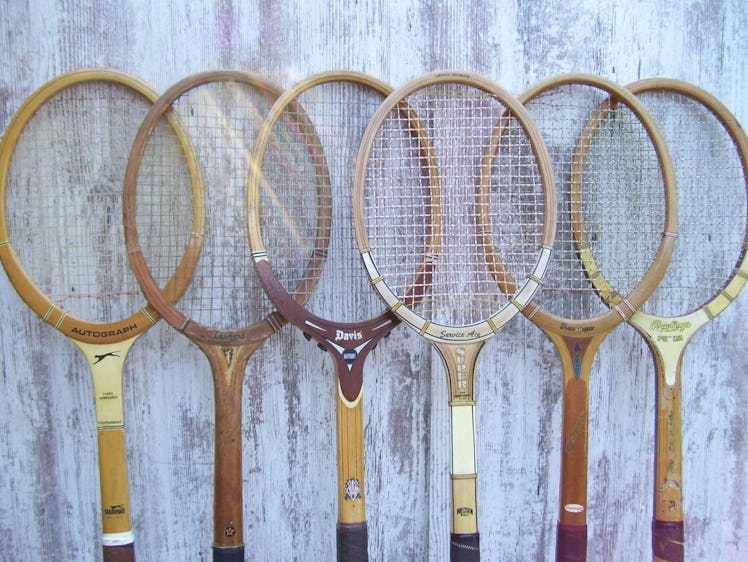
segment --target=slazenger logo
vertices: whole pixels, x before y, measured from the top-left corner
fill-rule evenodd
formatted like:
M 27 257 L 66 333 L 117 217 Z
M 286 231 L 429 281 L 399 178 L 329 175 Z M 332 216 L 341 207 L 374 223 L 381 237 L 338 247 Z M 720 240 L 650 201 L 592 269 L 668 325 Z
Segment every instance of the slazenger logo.
M 80 329 L 76 327 L 72 327 L 71 333 L 89 337 L 109 337 L 127 334 L 131 331 L 136 330 L 138 327 L 136 323 L 130 325 L 116 330 L 104 331 L 99 331 Z
M 336 330 L 335 341 L 343 341 L 362 340 L 363 336 L 361 331 L 347 332 L 340 330 Z
M 681 322 L 675 320 L 667 322 L 660 320 L 654 320 L 651 325 L 651 329 L 656 331 L 663 332 L 681 332 L 691 327 L 691 322 L 687 321 Z
M 126 510 L 123 504 L 116 505 L 112 505 L 109 507 L 104 509 L 105 514 L 110 515 L 121 515 L 126 513 Z

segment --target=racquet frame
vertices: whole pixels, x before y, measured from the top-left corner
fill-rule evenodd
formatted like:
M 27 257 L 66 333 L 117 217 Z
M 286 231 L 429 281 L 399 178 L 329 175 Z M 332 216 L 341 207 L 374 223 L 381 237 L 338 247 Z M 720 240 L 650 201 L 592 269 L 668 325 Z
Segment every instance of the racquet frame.
M 677 222 L 677 198 L 673 165 L 659 127 L 644 106 L 629 92 L 612 81 L 592 74 L 572 73 L 549 78 L 534 85 L 520 96 L 520 101 L 525 104 L 544 92 L 561 85 L 584 85 L 607 91 L 611 96 L 599 107 L 593 108 L 574 151 L 571 165 L 570 200 L 573 232 L 581 263 L 592 283 L 613 292 L 589 251 L 580 204 L 582 173 L 591 135 L 613 103 L 623 100 L 646 128 L 656 152 L 663 178 L 665 214 L 661 241 L 648 270 L 629 294 L 609 304 L 610 309 L 595 317 L 581 319 L 563 318 L 552 313 L 534 302 L 523 309 L 523 314 L 539 327 L 553 343 L 559 355 L 563 374 L 563 406 L 560 499 L 556 559 L 560 561 L 585 560 L 587 548 L 587 496 L 589 397 L 589 382 L 593 361 L 600 345 L 614 328 L 630 318 L 653 292 L 664 275 L 675 245 Z
M 654 505 L 652 532 L 652 545 L 654 561 L 682 562 L 684 558 L 684 525 L 682 459 L 681 369 L 686 348 L 696 333 L 729 306 L 738 296 L 748 278 L 748 224 L 741 253 L 732 276 L 722 289 L 700 307 L 686 314 L 665 318 L 639 311 L 628 320 L 645 338 L 651 350 L 656 365 L 656 407 Z M 748 138 L 730 111 L 711 94 L 691 84 L 677 80 L 662 78 L 639 80 L 625 87 L 635 95 L 650 91 L 667 91 L 688 97 L 711 112 L 729 134 L 739 156 L 748 190 Z
M 148 304 L 125 319 L 104 324 L 87 321 L 74 316 L 49 299 L 27 274 L 13 248 L 13 241 L 9 239 L 5 207 L 8 173 L 14 150 L 28 122 L 39 108 L 55 95 L 69 87 L 88 82 L 110 83 L 128 88 L 152 104 L 159 95 L 142 81 L 134 76 L 112 69 L 88 68 L 61 74 L 38 89 L 25 101 L 9 125 L 0 148 L 0 212 L 0 258 L 11 282 L 21 298 L 40 318 L 69 338 L 81 349 L 90 367 L 94 390 L 96 417 L 104 561 L 121 561 L 134 560 L 134 543 L 128 487 L 122 380 L 124 365 L 128 352 L 140 335 L 153 325 L 159 317 L 155 309 Z M 168 289 L 179 295 L 186 288 L 173 278 Z
M 373 286 L 390 309 L 406 324 L 430 341 L 441 358 L 447 374 L 452 451 L 451 472 L 451 523 L 450 558 L 453 562 L 479 560 L 480 554 L 477 509 L 477 471 L 475 437 L 475 368 L 486 341 L 531 301 L 549 262 L 555 231 L 555 185 L 549 157 L 540 133 L 524 107 L 503 88 L 475 74 L 451 71 L 426 73 L 406 83 L 388 97 L 373 117 L 362 141 L 356 167 L 354 199 L 354 215 L 357 238 L 364 263 Z M 467 326 L 449 326 L 428 320 L 413 309 L 423 296 L 415 293 L 417 287 L 429 284 L 442 243 L 441 215 L 430 211 L 429 230 L 424 250 L 424 262 L 420 265 L 410 291 L 402 296 L 396 295 L 382 276 L 372 255 L 367 231 L 364 207 L 367 162 L 380 126 L 394 109 L 406 114 L 420 148 L 423 176 L 428 179 L 429 197 L 435 209 L 440 208 L 441 188 L 436 157 L 417 114 L 407 103 L 407 97 L 420 89 L 443 83 L 455 83 L 485 91 L 500 100 L 521 124 L 529 138 L 542 180 L 545 198 L 542 240 L 534 270 L 521 282 L 515 295 L 486 319 Z M 483 183 L 491 168 L 490 164 L 503 123 L 498 123 L 483 159 L 481 170 Z M 498 269 L 497 255 L 494 248 L 485 259 L 495 275 Z M 483 188 L 476 187 L 476 198 L 481 200 Z M 504 291 L 507 285 L 499 283 L 500 289 Z
M 320 227 L 307 272 L 314 272 L 299 296 L 291 296 L 276 275 L 268 258 L 257 211 L 259 207 L 262 162 L 273 128 L 289 105 L 295 105 L 294 110 L 300 111 L 295 99 L 316 86 L 334 82 L 349 82 L 379 93 L 383 99 L 393 91 L 388 85 L 366 74 L 348 71 L 330 71 L 311 76 L 285 91 L 271 109 L 259 134 L 253 152 L 253 169 L 250 175 L 248 193 L 249 235 L 255 267 L 268 295 L 285 318 L 301 330 L 308 339 L 313 339 L 320 348 L 328 352 L 333 362 L 337 383 L 337 400 L 336 413 L 338 474 L 337 491 L 338 518 L 337 531 L 337 559 L 341 561 L 368 561 L 364 453 L 363 370 L 366 359 L 382 338 L 386 337 L 400 321 L 387 310 L 371 318 L 355 322 L 338 322 L 323 318 L 307 310 L 301 297 L 311 292 L 319 280 L 322 269 L 314 260 L 325 260 L 331 227 L 332 215 L 331 188 L 325 155 L 318 152 L 325 147 L 311 147 L 317 170 L 319 220 L 326 221 Z M 314 129 L 312 124 L 293 123 L 299 127 Z M 341 341 L 341 333 L 352 339 Z
M 148 139 L 160 118 L 165 117 L 173 119 L 171 105 L 184 93 L 196 87 L 215 82 L 233 82 L 257 89 L 271 101 L 280 95 L 281 89 L 261 76 L 240 71 L 218 70 L 194 74 L 177 82 L 159 98 L 142 124 L 131 150 L 125 182 L 124 214 L 125 234 L 131 266 L 147 299 L 168 323 L 195 343 L 207 357 L 213 374 L 215 405 L 214 535 L 213 556 L 214 562 L 231 562 L 244 560 L 242 472 L 242 389 L 246 365 L 250 357 L 263 342 L 286 323 L 276 311 L 251 325 L 233 329 L 219 329 L 201 324 L 191 319 L 175 306 L 175 300 L 167 291 L 161 290 L 151 274 L 139 244 L 136 223 L 136 197 L 137 173 Z M 193 175 L 193 225 L 183 260 L 194 268 L 200 256 L 205 228 L 205 188 L 202 175 L 197 168 Z M 196 155 L 187 162 L 199 168 Z

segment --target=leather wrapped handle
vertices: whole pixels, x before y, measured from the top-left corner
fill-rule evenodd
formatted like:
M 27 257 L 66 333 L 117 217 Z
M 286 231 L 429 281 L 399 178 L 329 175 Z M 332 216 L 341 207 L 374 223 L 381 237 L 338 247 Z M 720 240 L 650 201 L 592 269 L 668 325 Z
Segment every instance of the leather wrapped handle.
M 652 539 L 653 555 L 659 560 L 670 562 L 684 562 L 684 526 L 683 521 L 668 521 L 654 520 L 652 528 Z
M 337 562 L 368 562 L 368 532 L 366 521 L 357 523 L 338 523 L 337 528 Z
M 452 533 L 450 543 L 450 562 L 478 562 L 480 558 L 479 537 L 479 533 L 463 534 L 458 534 Z
M 578 525 L 558 524 L 557 531 L 557 539 L 556 562 L 583 562 L 586 560 L 587 540 L 587 525 Z

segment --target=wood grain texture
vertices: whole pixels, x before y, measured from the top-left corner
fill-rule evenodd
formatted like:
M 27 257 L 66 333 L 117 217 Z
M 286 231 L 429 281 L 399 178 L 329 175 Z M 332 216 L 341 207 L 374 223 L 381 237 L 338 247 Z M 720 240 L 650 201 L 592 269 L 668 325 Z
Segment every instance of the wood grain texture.
M 285 86 L 317 72 L 338 68 L 364 71 L 395 86 L 428 69 L 455 68 L 482 73 L 517 94 L 537 80 L 562 72 L 595 72 L 624 84 L 648 76 L 671 76 L 695 83 L 717 96 L 744 124 L 748 122 L 748 7 L 743 0 L 667 2 L 610 0 L 430 2 L 312 2 L 280 0 L 193 2 L 103 2 L 86 9 L 80 2 L 43 0 L 28 3 L 0 0 L 0 126 L 3 130 L 26 96 L 54 75 L 83 66 L 111 66 L 136 74 L 161 91 L 190 73 L 215 68 L 233 68 L 261 73 Z M 78 350 L 27 310 L 3 274 L 0 283 L 0 536 L 3 560 L 50 559 L 76 561 L 100 561 L 96 445 L 92 382 Z M 335 555 L 336 491 L 334 381 L 329 357 L 287 326 L 251 357 L 244 382 L 243 426 L 244 538 L 253 560 L 333 560 Z M 124 384 L 131 499 L 138 560 L 210 561 L 213 461 L 213 389 L 208 364 L 195 346 L 161 322 L 136 342 L 127 361 Z M 548 339 L 526 319 L 517 317 L 486 345 L 478 365 L 476 426 L 481 546 L 483 560 L 552 561 L 557 518 L 562 382 L 556 353 Z M 449 413 L 442 362 L 425 340 L 399 327 L 370 356 L 364 377 L 367 511 L 370 561 L 444 561 L 449 553 Z M 687 559 L 738 562 L 748 549 L 748 357 L 745 345 L 748 299 L 744 294 L 692 341 L 683 363 L 683 431 Z M 644 560 L 650 557 L 653 462 L 654 386 L 652 360 L 644 340 L 624 324 L 601 344 L 590 383 L 588 561 Z

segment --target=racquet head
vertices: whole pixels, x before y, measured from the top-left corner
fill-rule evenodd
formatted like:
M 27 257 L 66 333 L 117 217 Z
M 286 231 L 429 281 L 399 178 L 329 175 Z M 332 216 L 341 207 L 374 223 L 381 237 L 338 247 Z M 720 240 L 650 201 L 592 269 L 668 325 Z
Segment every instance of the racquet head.
M 555 186 L 544 142 L 526 110 L 501 87 L 475 75 L 444 72 L 425 75 L 396 90 L 379 108 L 367 130 L 358 156 L 354 202 L 357 240 L 370 278 L 377 292 L 398 317 L 433 342 L 457 343 L 478 342 L 490 337 L 531 300 L 547 265 L 555 230 Z
M 249 193 L 250 237 L 256 268 L 270 297 L 287 319 L 343 360 L 339 374 L 340 393 L 351 404 L 360 399 L 361 370 L 352 368 L 366 344 L 373 344 L 392 329 L 395 320 L 372 292 L 363 269 L 356 244 L 350 203 L 356 152 L 364 130 L 374 112 L 391 89 L 382 82 L 361 73 L 333 71 L 312 76 L 286 91 L 271 110 L 255 145 Z
M 558 228 L 556 250 L 544 283 L 534 303 L 525 310 L 526 315 L 545 330 L 568 335 L 593 335 L 605 333 L 629 318 L 643 304 L 662 278 L 673 250 L 677 225 L 677 203 L 672 163 L 665 143 L 654 119 L 634 96 L 612 81 L 588 74 L 570 74 L 547 79 L 528 89 L 520 98 L 538 123 L 551 153 L 558 187 Z
M 148 86 L 136 78 L 114 70 L 90 69 L 64 74 L 48 82 L 28 98 L 6 130 L 0 160 L 0 258 L 16 290 L 29 307 L 46 322 L 72 339 L 93 343 L 113 343 L 128 339 L 150 327 L 158 317 L 156 311 L 147 304 L 128 266 L 121 226 L 122 184 L 128 151 L 138 124 L 158 96 Z
M 748 183 L 748 142 L 745 134 L 735 118 L 715 97 L 702 89 L 682 81 L 669 79 L 650 79 L 638 81 L 627 86 L 647 107 L 659 124 L 673 159 L 678 187 L 679 224 L 677 243 L 665 276 L 641 310 L 657 317 L 678 317 L 703 308 L 711 319 L 724 310 L 736 297 L 745 284 L 748 265 L 746 250 L 748 243 L 748 205 L 745 200 Z
M 131 265 L 148 300 L 172 326 L 194 340 L 211 345 L 240 345 L 263 339 L 278 330 L 282 321 L 264 294 L 252 271 L 247 239 L 245 198 L 244 193 L 254 138 L 269 107 L 281 92 L 280 88 L 260 76 L 236 71 L 211 71 L 190 76 L 175 84 L 161 96 L 141 125 L 130 153 L 125 184 L 125 230 Z M 149 236 L 153 224 L 170 224 L 173 204 L 180 199 L 190 203 L 192 223 L 171 232 L 168 238 Z M 185 130 L 193 146 L 193 157 L 182 160 L 181 169 L 188 173 L 177 175 L 172 171 L 175 141 L 169 121 L 177 121 Z M 166 282 L 182 262 L 191 262 L 189 288 L 179 300 L 165 290 Z

